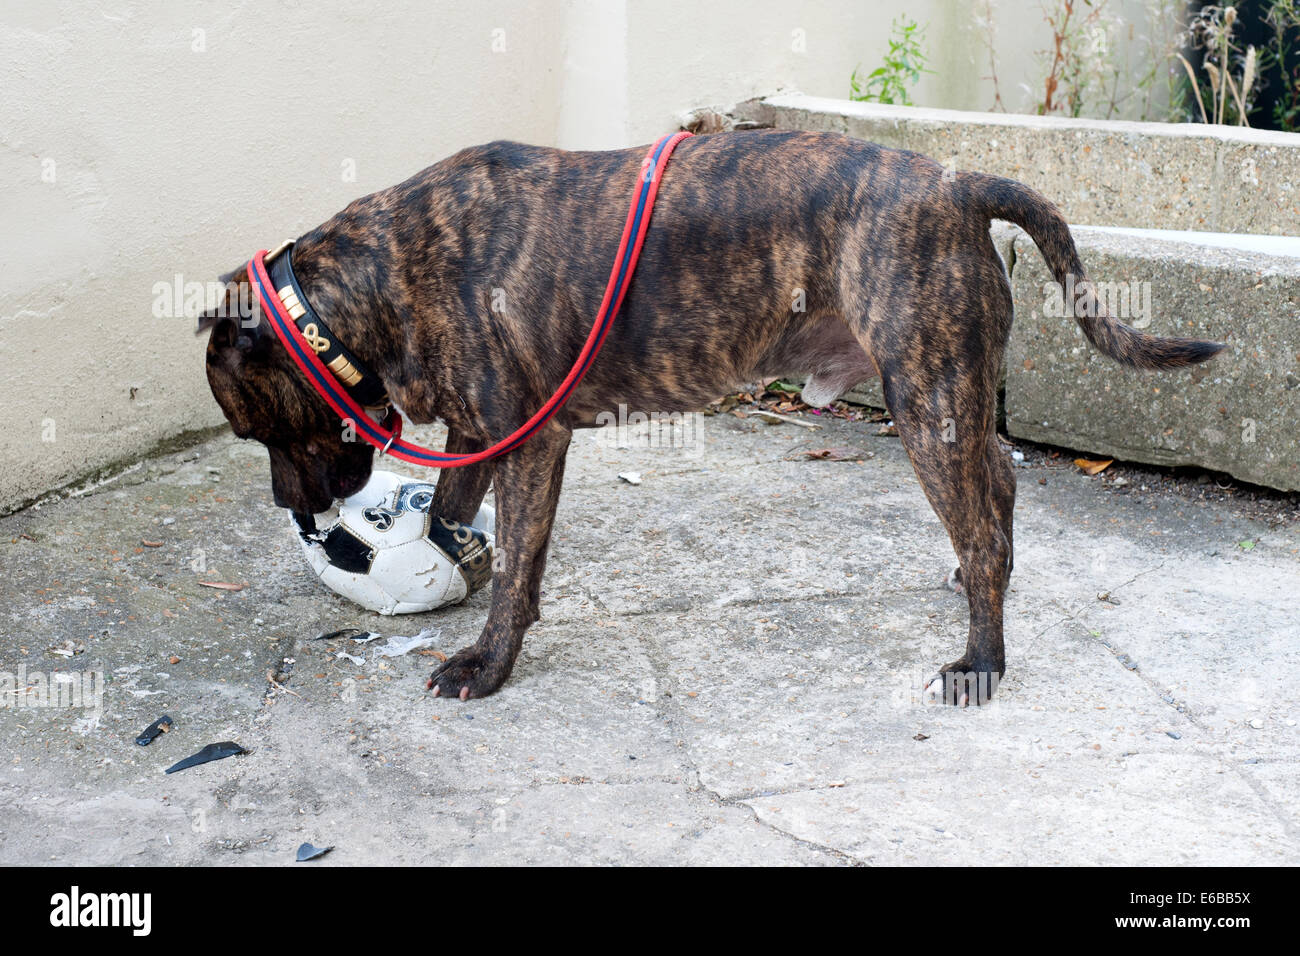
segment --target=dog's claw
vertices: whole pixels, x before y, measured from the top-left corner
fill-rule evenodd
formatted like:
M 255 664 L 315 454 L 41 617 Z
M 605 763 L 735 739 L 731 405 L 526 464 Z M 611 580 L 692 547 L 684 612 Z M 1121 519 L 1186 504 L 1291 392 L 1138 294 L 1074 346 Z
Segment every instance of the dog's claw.
M 986 703 L 996 690 L 996 678 L 1000 678 L 1003 672 L 1001 668 L 981 672 L 990 676 L 976 681 L 976 700 L 972 701 L 970 693 L 971 684 L 954 677 L 951 683 L 948 674 L 964 675 L 971 671 L 979 671 L 960 661 L 943 667 L 938 673 L 927 678 L 923 686 L 922 694 L 932 702 L 944 703 L 962 708 Z
M 457 697 L 461 702 L 488 696 L 499 688 L 509 674 L 509 665 L 503 666 L 492 657 L 475 646 L 470 646 L 457 652 L 437 667 L 429 677 L 426 688 L 431 689 L 435 697 Z

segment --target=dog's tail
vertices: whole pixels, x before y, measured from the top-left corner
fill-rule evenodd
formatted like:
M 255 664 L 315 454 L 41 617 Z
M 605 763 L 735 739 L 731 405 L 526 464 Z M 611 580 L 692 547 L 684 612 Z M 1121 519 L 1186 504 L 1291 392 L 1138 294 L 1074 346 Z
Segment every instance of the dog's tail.
M 1070 289 L 1073 279 L 1074 303 L 1066 302 L 1067 313 L 1072 311 L 1086 338 L 1105 355 L 1124 365 L 1148 369 L 1171 369 L 1206 361 L 1226 347 L 1220 343 L 1186 338 L 1166 338 L 1147 334 L 1122 323 L 1106 312 L 1085 272 L 1065 219 L 1055 205 L 1035 191 L 1014 180 L 973 172 L 961 172 L 958 181 L 973 201 L 973 205 L 989 218 L 1009 221 L 1021 227 L 1030 235 L 1063 291 Z

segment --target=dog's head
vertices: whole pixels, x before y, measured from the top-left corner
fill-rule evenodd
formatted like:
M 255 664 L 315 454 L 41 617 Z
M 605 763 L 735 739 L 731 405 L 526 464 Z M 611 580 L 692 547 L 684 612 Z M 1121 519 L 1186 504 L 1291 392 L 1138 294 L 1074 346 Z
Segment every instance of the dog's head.
M 237 437 L 262 442 L 269 450 L 275 504 L 306 515 L 328 510 L 334 500 L 354 494 L 366 484 L 372 470 L 373 447 L 348 433 L 335 413 L 313 389 L 261 315 L 259 304 L 243 269 L 222 277 L 227 297 L 218 307 L 199 317 L 196 335 L 210 331 L 206 357 L 206 371 L 211 390 Z

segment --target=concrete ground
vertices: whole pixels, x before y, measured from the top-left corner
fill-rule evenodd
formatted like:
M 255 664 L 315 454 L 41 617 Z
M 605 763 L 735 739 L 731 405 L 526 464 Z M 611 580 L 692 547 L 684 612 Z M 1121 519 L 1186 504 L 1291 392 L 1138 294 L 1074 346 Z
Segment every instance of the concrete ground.
M 282 514 L 271 505 L 265 452 L 227 437 L 153 461 L 99 490 L 0 518 L 2 672 L 26 671 L 23 702 L 39 701 L 41 673 L 105 671 L 102 708 L 11 706 L 0 710 L 0 864 L 288 864 L 302 841 L 337 847 L 317 864 L 484 864 L 1292 864 L 1300 854 L 1300 771 L 1295 679 L 1300 663 L 1300 531 L 1293 502 L 1244 506 L 1134 470 L 1091 478 L 1033 449 L 1018 472 L 1017 565 L 1006 612 L 1009 671 L 992 706 L 961 711 L 926 704 L 918 692 L 923 676 L 963 648 L 966 602 L 941 585 L 954 557 L 897 441 L 872 424 L 824 420 L 819 431 L 725 414 L 705 419 L 695 455 L 602 447 L 591 432 L 576 437 L 544 589 L 543 620 L 532 628 L 511 682 L 493 698 L 461 704 L 424 693 L 431 655 L 392 658 L 315 635 L 355 623 L 394 636 L 439 627 L 435 648 L 448 653 L 478 636 L 489 596 L 422 617 L 378 618 L 328 594 L 308 572 Z M 252 753 L 164 776 L 172 763 L 216 740 L 236 740 Z M 864 462 L 797 460 L 799 450 L 847 445 L 872 457 Z M 164 711 L 176 727 L 145 749 L 134 736 Z M 240 592 L 204 588 L 199 581 L 248 582 Z M 617 479 L 639 470 L 640 486 Z

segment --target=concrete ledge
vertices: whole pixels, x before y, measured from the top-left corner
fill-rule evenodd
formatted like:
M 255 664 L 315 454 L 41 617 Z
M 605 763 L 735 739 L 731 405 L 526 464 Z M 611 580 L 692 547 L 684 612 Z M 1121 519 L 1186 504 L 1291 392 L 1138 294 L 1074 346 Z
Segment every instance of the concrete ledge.
M 1166 238 L 1157 233 L 1077 228 L 1074 235 L 1090 277 L 1117 293 L 1130 292 L 1129 322 L 1155 334 L 1200 337 L 1226 342 L 1228 349 L 1207 365 L 1173 372 L 1136 372 L 1117 365 L 1088 345 L 1074 321 L 1057 315 L 1045 265 L 1029 237 L 1017 230 L 1012 271 L 1016 318 L 1006 356 L 1006 427 L 1010 435 L 1106 456 L 1161 465 L 1194 465 L 1281 490 L 1300 490 L 1300 313 L 1300 256 L 1223 248 L 1182 238 Z
M 896 107 L 790 94 L 742 103 L 732 111 L 736 121 L 788 128 L 841 132 L 892 147 L 913 150 L 959 169 L 974 169 L 1015 178 L 1039 190 L 1059 205 L 1071 223 L 1239 233 L 1293 234 L 1300 219 L 1300 134 L 1189 124 L 1137 123 Z

